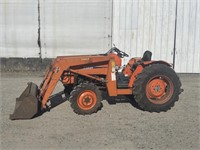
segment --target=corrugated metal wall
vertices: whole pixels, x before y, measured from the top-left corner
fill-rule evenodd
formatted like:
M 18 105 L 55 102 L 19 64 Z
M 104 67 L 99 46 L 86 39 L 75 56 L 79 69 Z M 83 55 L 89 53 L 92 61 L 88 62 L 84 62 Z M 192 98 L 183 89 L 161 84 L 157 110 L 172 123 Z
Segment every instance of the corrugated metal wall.
M 38 46 L 38 30 L 39 26 L 38 17 L 40 18 L 40 26 L 41 54 L 42 58 L 50 57 L 51 58 L 60 55 L 87 54 L 101 53 L 111 47 L 111 28 L 112 0 L 41 0 L 1 0 L 0 5 L 0 57 L 39 57 L 40 50 Z
M 179 72 L 187 72 L 200 73 L 200 0 L 184 0 L 180 1 L 180 0 L 178 2 L 177 23 L 177 37 L 175 59 L 175 70 Z
M 1 57 L 39 57 L 39 50 L 37 44 L 37 38 L 38 36 L 37 32 L 38 28 L 38 22 L 37 1 L 35 0 L 28 1 L 26 0 L 1 0 L 0 3 L 0 53 Z
M 41 30 L 42 52 L 42 57 L 54 57 L 59 55 L 90 54 L 100 53 L 105 50 L 109 49 L 111 45 L 111 28 L 111 22 L 112 0 L 56 0 L 58 1 L 53 0 L 43 1 L 41 3 Z
M 113 43 L 121 49 L 132 55 L 130 57 L 141 56 L 145 50 L 151 50 L 153 53 L 153 59 L 159 60 L 160 59 L 173 63 L 173 57 L 175 57 L 175 70 L 179 72 L 200 73 L 200 50 L 199 29 L 200 27 L 199 22 L 200 12 L 199 8 L 200 2 L 199 0 L 178 0 L 177 19 L 177 27 L 176 50 L 174 54 L 174 39 L 175 27 L 176 5 L 176 0 L 113 0 Z M 127 62 L 128 58 L 123 61 Z
M 175 24 L 174 22 L 175 18 L 175 4 L 176 4 L 174 0 L 157 1 L 153 0 L 152 1 L 148 0 L 149 1 L 141 0 L 114 0 L 113 29 L 113 42 L 123 50 L 124 50 L 128 53 L 130 53 L 131 57 L 137 56 L 141 56 L 145 50 L 151 50 L 153 53 L 153 59 L 162 59 L 172 63 L 173 61 L 174 28 Z

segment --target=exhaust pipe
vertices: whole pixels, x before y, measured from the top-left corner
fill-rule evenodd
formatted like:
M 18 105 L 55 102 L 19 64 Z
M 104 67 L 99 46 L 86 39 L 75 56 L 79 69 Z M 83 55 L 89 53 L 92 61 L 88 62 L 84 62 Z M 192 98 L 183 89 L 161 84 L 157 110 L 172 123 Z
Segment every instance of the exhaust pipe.
M 10 118 L 11 120 L 24 119 L 29 119 L 33 118 L 40 110 L 39 99 L 38 93 L 39 95 L 39 90 L 37 85 L 31 82 L 29 82 L 27 87 L 24 91 L 20 96 L 19 98 L 16 98 L 16 102 L 15 109 L 13 113 L 14 114 L 10 114 Z

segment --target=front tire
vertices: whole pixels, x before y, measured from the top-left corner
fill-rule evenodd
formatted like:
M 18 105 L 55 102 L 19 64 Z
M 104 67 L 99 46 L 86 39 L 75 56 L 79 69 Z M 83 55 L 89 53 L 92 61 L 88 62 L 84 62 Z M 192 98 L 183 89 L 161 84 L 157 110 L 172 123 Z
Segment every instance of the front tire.
M 162 64 L 151 64 L 153 65 L 146 66 L 140 74 L 138 74 L 134 83 L 133 89 L 133 93 L 135 100 L 142 109 L 151 112 L 157 112 L 166 111 L 170 109 L 174 106 L 175 102 L 178 101 L 180 92 L 181 83 L 178 76 L 177 75 L 173 69 L 166 65 Z
M 73 91 L 70 93 L 70 97 L 69 100 L 71 103 L 71 107 L 73 108 L 74 112 L 78 114 L 85 115 L 95 113 L 99 110 L 101 109 L 102 105 L 101 100 L 102 102 L 102 98 L 100 90 L 99 91 L 98 87 L 91 83 L 82 83 L 75 87 L 74 87 Z

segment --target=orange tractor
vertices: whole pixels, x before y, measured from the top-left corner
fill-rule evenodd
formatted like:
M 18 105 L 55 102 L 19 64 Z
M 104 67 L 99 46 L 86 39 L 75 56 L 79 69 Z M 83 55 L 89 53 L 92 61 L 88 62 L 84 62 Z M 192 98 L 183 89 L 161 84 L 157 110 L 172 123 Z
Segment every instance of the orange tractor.
M 28 119 L 33 118 L 36 114 L 45 109 L 47 109 L 52 106 L 48 101 L 58 81 L 60 80 L 64 86 L 64 91 L 66 95 L 69 95 L 69 100 L 75 113 L 83 115 L 91 114 L 97 112 L 102 106 L 102 90 L 107 91 L 109 96 L 128 95 L 134 99 L 142 109 L 151 112 L 160 112 L 169 110 L 179 98 L 179 94 L 181 93 L 181 83 L 178 76 L 171 67 L 171 65 L 163 61 L 154 61 L 150 59 L 152 54 L 149 50 L 145 52 L 142 58 L 131 58 L 126 66 L 121 66 L 121 59 L 129 55 L 122 51 L 115 47 L 114 47 L 104 54 L 71 56 L 59 56 L 54 60 L 46 73 L 42 82 L 39 87 L 35 84 L 31 82 L 19 98 L 16 99 L 16 104 L 14 112 L 10 117 L 10 119 Z

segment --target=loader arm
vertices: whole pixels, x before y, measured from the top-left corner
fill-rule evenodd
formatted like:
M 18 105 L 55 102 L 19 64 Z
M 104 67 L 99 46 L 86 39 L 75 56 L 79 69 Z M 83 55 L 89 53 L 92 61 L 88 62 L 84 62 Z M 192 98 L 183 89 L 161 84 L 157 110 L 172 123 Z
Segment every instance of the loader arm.
M 101 56 L 98 55 L 90 57 L 91 56 L 86 56 L 82 55 L 84 56 L 72 56 L 74 57 L 68 56 L 61 56 L 56 58 L 52 63 L 43 80 L 43 81 L 40 86 L 39 93 L 39 100 L 40 100 L 42 104 L 42 108 L 46 108 L 46 104 L 50 95 L 51 95 L 63 73 L 66 70 L 72 70 L 70 71 L 79 74 L 79 72 L 69 68 L 73 68 L 74 66 L 78 66 L 92 64 L 105 62 L 109 61 L 110 58 L 109 57 Z M 91 77 L 89 78 L 93 78 L 93 77 L 87 74 L 80 72 L 81 75 Z M 96 80 L 101 80 L 98 78 L 96 78 Z
M 56 61 L 56 59 L 50 68 L 45 76 L 45 77 L 42 83 L 44 83 L 41 86 L 39 97 L 42 103 L 42 108 L 46 108 L 46 103 L 49 97 L 52 93 L 55 88 L 55 87 L 61 76 L 64 70 L 63 66 L 61 65 L 60 65 L 59 61 Z

